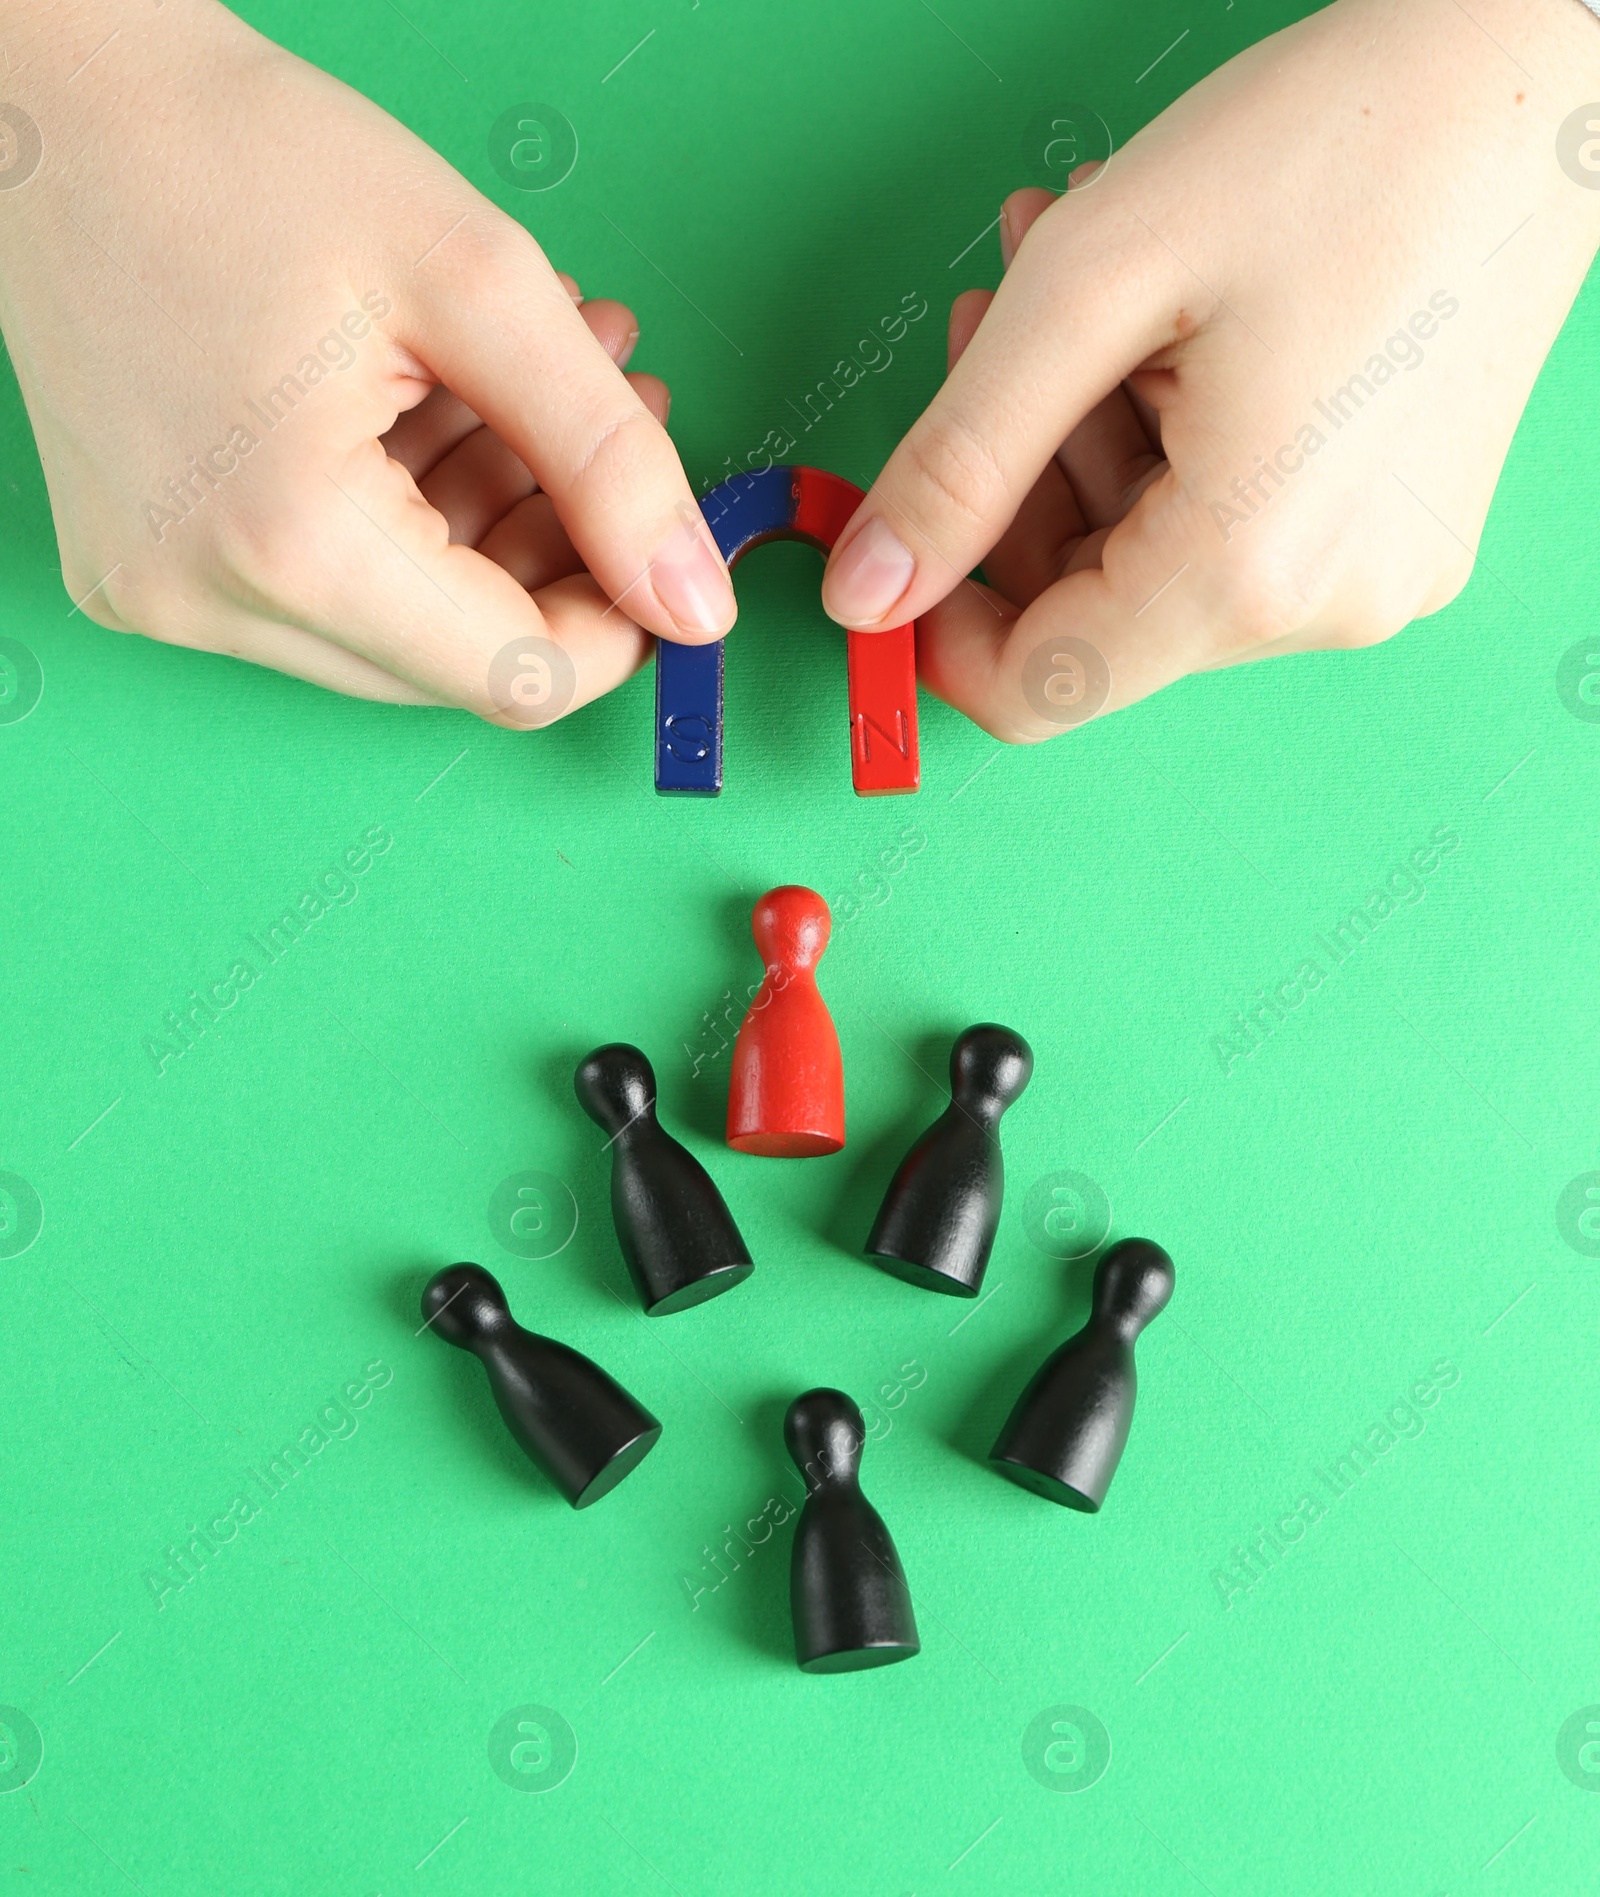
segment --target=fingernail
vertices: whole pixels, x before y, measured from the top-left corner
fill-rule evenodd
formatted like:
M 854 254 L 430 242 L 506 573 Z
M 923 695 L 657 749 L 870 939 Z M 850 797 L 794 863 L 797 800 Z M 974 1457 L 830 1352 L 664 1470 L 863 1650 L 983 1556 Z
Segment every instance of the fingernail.
M 881 518 L 874 518 L 836 555 L 825 576 L 823 606 L 831 617 L 848 627 L 872 625 L 889 613 L 911 582 L 916 567 L 912 554 Z
M 1013 224 L 1013 209 L 1009 203 L 1002 208 L 1000 233 L 1003 267 L 1008 270 L 1014 258 L 1020 241 L 1015 231 Z
M 657 598 L 682 632 L 704 635 L 722 635 L 733 625 L 737 609 L 732 587 L 725 565 L 710 544 L 703 526 L 686 521 L 664 542 L 651 566 L 652 585 Z

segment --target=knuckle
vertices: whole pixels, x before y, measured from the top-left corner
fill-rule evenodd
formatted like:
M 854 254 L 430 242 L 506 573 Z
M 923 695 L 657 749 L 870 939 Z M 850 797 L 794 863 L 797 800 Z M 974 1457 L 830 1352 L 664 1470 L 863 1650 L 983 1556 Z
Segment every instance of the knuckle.
M 990 443 L 973 427 L 957 415 L 925 416 L 907 437 L 902 450 L 913 490 L 920 489 L 934 497 L 940 512 L 953 515 L 961 526 L 985 527 L 1010 518 L 1010 485 Z
M 657 463 L 664 438 L 662 430 L 642 404 L 636 404 L 600 420 L 573 471 L 574 485 L 586 485 L 603 494 L 629 489 Z
M 543 248 L 535 236 L 512 216 L 497 210 L 490 218 L 470 220 L 477 227 L 486 258 L 492 263 L 517 272 L 525 272 L 532 268 L 553 271 Z M 566 301 L 564 289 L 561 294 Z
M 1317 563 L 1292 536 L 1264 531 L 1245 543 L 1235 543 L 1213 567 L 1212 582 L 1216 613 L 1224 636 L 1235 649 L 1244 651 L 1299 633 L 1316 615 L 1316 606 L 1323 589 Z
M 487 691 L 476 691 L 470 694 L 470 700 L 461 704 L 461 708 L 470 711 L 485 723 L 503 729 L 520 732 L 545 730 L 568 716 L 570 711 L 565 708 L 545 714 L 532 714 L 495 704 Z
M 500 282 L 524 275 L 531 264 L 545 256 L 536 239 L 515 219 L 480 200 L 440 256 L 448 256 L 448 267 L 453 276 L 481 283 L 486 278 Z
M 235 587 L 254 610 L 297 617 L 315 608 L 319 589 L 315 577 L 333 564 L 327 510 L 263 499 L 237 511 L 215 524 L 215 552 Z
M 1061 727 L 1043 724 L 1036 720 L 1025 724 L 1014 718 L 992 714 L 977 720 L 983 729 L 998 742 L 1017 747 L 1029 747 L 1063 735 Z
M 504 707 L 495 702 L 491 692 L 483 679 L 466 676 L 457 676 L 433 680 L 432 689 L 440 702 L 451 708 L 467 712 L 487 724 L 509 729 L 518 728 L 515 719 L 508 715 Z
M 492 663 L 487 654 L 474 648 L 466 648 L 451 639 L 429 638 L 410 644 L 395 670 L 437 705 L 469 713 L 487 724 L 518 729 L 514 705 L 508 707 L 505 697 L 497 695 L 493 683 Z
M 90 563 L 64 552 L 62 562 L 62 583 L 77 612 L 93 622 L 109 629 L 118 629 L 117 622 L 137 623 L 125 618 L 121 603 L 128 598 L 129 584 L 121 578 L 121 569 L 92 571 Z
M 164 570 L 159 563 L 147 559 L 121 562 L 100 578 L 72 576 L 69 586 L 82 614 L 107 629 L 132 631 L 171 644 L 192 643 L 185 609 L 186 593 L 179 574 Z
M 1323 643 L 1335 649 L 1352 650 L 1364 649 L 1383 643 L 1397 634 L 1413 615 L 1397 612 L 1385 615 L 1371 614 L 1343 623 L 1326 637 Z
M 1452 549 L 1418 570 L 1367 574 L 1365 585 L 1321 642 L 1333 648 L 1354 650 L 1372 647 L 1391 639 L 1415 621 L 1444 609 L 1464 590 L 1474 572 L 1474 557 L 1467 549 Z
M 1468 586 L 1475 570 L 1475 557 L 1465 549 L 1457 549 L 1445 558 L 1431 585 L 1425 591 L 1414 616 L 1423 617 L 1439 611 L 1452 603 Z
M 123 564 L 110 572 L 86 598 L 74 587 L 74 597 L 82 599 L 82 612 L 100 624 L 120 624 L 154 637 L 165 637 L 171 618 L 166 590 L 146 567 Z

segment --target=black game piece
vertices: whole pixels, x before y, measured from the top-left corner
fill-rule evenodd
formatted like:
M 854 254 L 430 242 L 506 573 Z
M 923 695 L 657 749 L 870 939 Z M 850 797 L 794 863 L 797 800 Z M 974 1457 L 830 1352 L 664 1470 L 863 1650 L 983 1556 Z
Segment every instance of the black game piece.
M 911 1148 L 891 1181 L 864 1249 L 882 1267 L 912 1283 L 960 1297 L 977 1297 L 1000 1219 L 1004 1177 L 999 1132 L 1000 1116 L 1024 1091 L 1032 1074 L 1033 1054 L 1023 1037 L 1002 1026 L 981 1023 L 964 1031 L 953 1045 L 950 1062 L 952 1103 Z
M 700 1162 L 658 1124 L 655 1108 L 656 1080 L 649 1061 L 638 1048 L 625 1044 L 609 1044 L 591 1052 L 576 1068 L 575 1090 L 582 1108 L 609 1134 L 612 1157 L 611 1195 L 613 1218 L 620 1249 L 649 1317 L 685 1310 L 729 1290 L 749 1276 L 754 1265 L 724 1200 Z
M 920 1651 L 911 1600 L 900 1561 L 884 1522 L 860 1490 L 858 1468 L 866 1432 L 860 1410 L 847 1394 L 835 1389 L 818 1388 L 801 1395 L 790 1405 L 785 1422 L 785 1442 L 810 1491 L 799 1516 L 791 1557 L 791 1606 L 798 1665 L 809 1673 L 834 1673 L 877 1667 L 912 1657 Z
M 493 1395 L 512 1436 L 576 1509 L 587 1507 L 609 1492 L 644 1458 L 661 1434 L 662 1424 L 592 1360 L 565 1345 L 521 1328 L 511 1317 L 502 1288 L 492 1275 L 476 1264 L 460 1262 L 434 1275 L 424 1290 L 421 1310 L 430 1327 L 447 1341 L 475 1354 L 485 1367 Z
M 1057 1503 L 1086 1512 L 1098 1512 L 1124 1450 L 1134 1410 L 1137 1382 L 1133 1344 L 1146 1325 L 1166 1307 L 1174 1288 L 1174 1266 L 1166 1251 L 1148 1240 L 1129 1238 L 1108 1249 L 1094 1273 L 1091 1315 L 1083 1328 L 1048 1358 L 1021 1395 L 988 1458 L 997 1472 Z

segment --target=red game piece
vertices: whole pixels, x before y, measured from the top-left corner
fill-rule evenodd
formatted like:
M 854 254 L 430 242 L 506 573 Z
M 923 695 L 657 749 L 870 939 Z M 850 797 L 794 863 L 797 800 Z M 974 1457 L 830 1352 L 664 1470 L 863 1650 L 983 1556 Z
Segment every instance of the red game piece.
M 858 795 L 892 794 L 916 791 L 920 783 L 914 623 L 878 632 L 846 632 L 853 785 Z M 836 475 L 807 466 L 796 469 L 798 491 L 793 532 L 829 552 L 864 497 L 860 489 Z
M 842 1059 L 836 1030 L 816 984 L 816 966 L 828 943 L 832 919 L 825 901 L 813 889 L 790 885 L 771 890 L 757 902 L 752 915 L 752 935 L 765 965 L 765 978 L 739 1029 L 732 1057 L 726 1135 L 728 1144 L 739 1151 L 774 1157 L 822 1156 L 841 1149 L 845 1136 Z

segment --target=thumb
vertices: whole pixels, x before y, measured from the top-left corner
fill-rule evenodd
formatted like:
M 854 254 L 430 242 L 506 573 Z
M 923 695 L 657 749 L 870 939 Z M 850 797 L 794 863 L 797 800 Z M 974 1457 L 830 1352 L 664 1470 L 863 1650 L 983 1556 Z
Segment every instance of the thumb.
M 853 629 L 880 629 L 920 617 L 976 566 L 1004 532 L 1050 458 L 1087 412 L 1141 362 L 1174 338 L 1173 320 L 1181 283 L 1176 260 L 1106 196 L 1059 199 L 1029 225 L 992 303 L 937 396 L 898 446 L 833 550 L 824 579 L 822 605 L 833 619 Z

